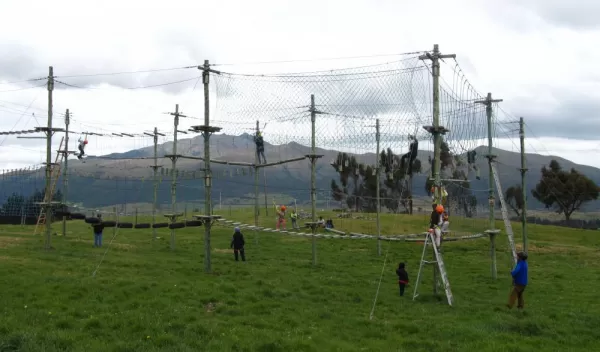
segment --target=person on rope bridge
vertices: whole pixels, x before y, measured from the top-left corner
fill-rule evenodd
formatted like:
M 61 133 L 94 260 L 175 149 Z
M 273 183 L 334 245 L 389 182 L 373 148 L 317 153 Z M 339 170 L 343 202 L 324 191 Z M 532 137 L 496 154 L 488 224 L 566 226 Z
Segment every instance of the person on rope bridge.
M 408 138 L 413 141 L 410 144 L 408 153 L 402 155 L 401 160 L 400 169 L 405 170 L 405 174 L 412 175 L 413 171 L 413 163 L 417 156 L 418 150 L 418 141 L 415 136 L 409 134 Z M 408 159 L 408 164 L 406 163 Z
M 245 249 L 244 251 L 245 242 L 244 237 L 239 227 L 235 227 L 234 232 L 231 243 L 230 248 L 233 248 L 235 261 L 239 261 L 238 258 L 238 252 L 241 256 L 242 261 L 245 261 Z
M 291 221 L 292 223 L 292 227 L 295 229 L 299 229 L 299 227 L 297 223 L 298 213 L 297 215 L 296 209 L 293 209 L 290 215 Z
M 280 231 L 280 226 L 282 230 L 286 230 L 286 219 L 285 215 L 286 207 L 284 204 L 277 209 L 277 216 L 276 229 Z
M 78 141 L 79 143 L 78 148 L 80 152 L 77 156 L 78 159 L 81 160 L 85 154 L 85 150 L 84 152 L 85 147 L 88 143 L 87 138 L 87 134 L 86 133 L 84 139 L 83 139 L 80 137 Z
M 396 273 L 398 277 L 399 288 L 400 296 L 404 295 L 405 288 L 407 284 L 408 285 L 409 281 L 409 277 L 407 272 L 405 268 L 405 263 L 401 262 L 403 263 L 399 263 L 399 265 L 396 271 Z
M 467 155 L 468 173 L 472 170 L 474 170 L 476 174 L 476 179 L 480 181 L 480 171 L 476 164 L 476 156 L 477 154 L 475 150 L 470 150 L 472 151 L 467 151 Z
M 441 228 L 443 224 L 443 218 L 444 208 L 442 204 L 433 204 L 432 208 L 433 208 L 431 215 L 430 221 L 429 232 L 433 237 L 434 243 L 438 249 L 441 244 Z
M 257 131 L 255 136 L 254 137 L 254 141 L 256 145 L 256 151 L 258 158 L 258 163 L 261 164 L 265 164 L 267 163 L 264 151 L 264 142 L 262 134 L 260 131 Z M 262 157 L 262 162 L 261 159 L 261 155 Z

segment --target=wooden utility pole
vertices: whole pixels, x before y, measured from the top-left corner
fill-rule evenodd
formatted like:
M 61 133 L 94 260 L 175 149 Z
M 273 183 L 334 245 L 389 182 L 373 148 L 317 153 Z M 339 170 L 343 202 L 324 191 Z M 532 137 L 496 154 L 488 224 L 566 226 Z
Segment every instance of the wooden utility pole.
M 47 86 L 48 94 L 48 115 L 46 135 L 47 144 L 46 149 L 45 188 L 45 193 L 51 192 L 52 176 L 52 166 L 51 154 L 53 130 L 52 126 L 53 114 L 53 94 L 54 82 L 53 67 L 50 66 Z M 45 216 L 46 218 L 45 223 L 46 233 L 45 250 L 51 250 L 51 241 L 52 201 L 52 193 L 48 198 L 43 201 L 42 207 L 45 207 Z
M 381 256 L 381 237 L 380 214 L 381 210 L 380 187 L 380 123 L 379 119 L 376 119 L 376 161 L 375 165 L 376 181 L 376 200 L 377 204 L 376 207 L 376 220 L 377 242 L 377 250 L 378 256 Z
M 258 155 L 258 151 L 256 148 L 255 153 L 254 178 L 254 188 L 255 193 L 254 206 L 254 226 L 257 227 L 259 220 L 259 170 L 256 166 L 260 163 Z M 257 120 L 256 123 L 255 136 L 257 136 L 259 132 L 259 120 Z
M 486 106 L 487 127 L 488 135 L 488 153 L 485 157 L 488 159 L 489 175 L 488 193 L 489 207 L 489 229 L 487 232 L 490 237 L 490 254 L 492 265 L 491 270 L 493 279 L 497 279 L 496 246 L 496 236 L 499 232 L 495 227 L 495 215 L 494 178 L 492 167 L 492 165 L 495 160 L 496 155 L 493 155 L 492 126 L 493 109 L 492 104 L 495 103 L 502 102 L 502 99 L 492 99 L 492 94 L 488 93 L 485 100 L 477 101 L 474 103 L 479 103 Z
M 176 213 L 176 199 L 177 177 L 177 159 L 181 156 L 177 152 L 177 137 L 179 121 L 179 117 L 187 117 L 179 112 L 179 106 L 180 105 L 176 104 L 175 111 L 174 113 L 170 113 L 170 115 L 174 116 L 174 130 L 173 155 L 164 155 L 169 158 L 170 158 L 172 162 L 171 175 L 172 180 L 171 187 L 171 214 L 165 214 L 165 217 L 169 218 L 172 225 L 175 222 L 177 218 L 183 215 L 183 213 Z M 175 229 L 171 228 L 171 234 L 170 245 L 172 250 L 176 249 L 175 248 Z
M 310 107 L 311 119 L 311 154 L 306 156 L 310 159 L 311 165 L 311 213 L 312 217 L 310 225 L 312 232 L 312 263 L 314 267 L 317 263 L 316 240 L 316 230 L 318 225 L 316 215 L 316 163 L 317 159 L 322 157 L 322 155 L 316 155 L 316 114 L 319 113 L 315 108 L 315 99 L 314 95 L 311 95 L 311 103 Z
M 418 56 L 422 60 L 430 59 L 432 64 L 433 102 L 433 126 L 424 126 L 424 129 L 433 135 L 434 141 L 434 151 L 433 170 L 432 170 L 434 182 L 434 204 L 442 204 L 441 160 L 441 154 L 442 136 L 450 131 L 440 124 L 440 90 L 439 86 L 440 66 L 440 59 L 452 58 L 456 58 L 456 54 L 442 54 L 440 53 L 438 44 L 434 44 L 433 52 Z M 437 273 L 438 269 L 436 265 L 433 266 L 433 288 L 434 294 L 437 294 Z M 432 260 L 436 261 L 435 252 Z
M 526 254 L 528 251 L 527 226 L 527 196 L 526 177 L 526 173 L 528 170 L 526 167 L 525 151 L 524 138 L 525 140 L 524 121 L 523 117 L 520 117 L 519 124 L 520 147 L 521 159 L 521 166 L 520 170 L 521 174 L 521 182 L 523 202 L 523 208 L 521 214 L 522 229 L 523 243 L 523 250 Z
M 221 127 L 210 126 L 209 86 L 210 80 L 210 73 L 220 74 L 220 72 L 210 68 L 209 60 L 205 60 L 204 65 L 197 68 L 202 71 L 202 75 L 204 88 L 204 114 L 205 116 L 204 125 L 196 126 L 191 126 L 191 131 L 198 132 L 202 132 L 204 140 L 205 186 L 205 214 L 194 216 L 199 219 L 202 219 L 205 227 L 204 243 L 205 247 L 204 268 L 207 273 L 211 273 L 211 229 L 213 221 L 221 217 L 212 215 L 211 193 L 212 185 L 212 176 L 210 154 L 210 137 L 212 134 L 220 131 Z
M 64 158 L 63 183 L 63 195 L 62 199 L 63 207 L 67 206 L 68 192 L 68 167 L 69 145 L 69 136 L 70 114 L 69 109 L 66 109 L 65 120 L 65 143 L 63 148 Z M 63 236 L 67 236 L 67 219 L 66 215 L 63 215 L 62 220 L 62 230 Z
M 165 134 L 159 133 L 155 126 L 153 134 L 147 133 L 143 133 L 153 137 L 154 152 L 153 157 L 154 161 L 154 165 L 149 166 L 153 169 L 153 181 L 154 191 L 153 195 L 152 218 L 153 240 L 156 240 L 156 230 L 154 226 L 156 222 L 157 198 L 158 188 L 159 184 L 158 179 L 158 173 L 157 171 L 161 166 L 158 165 L 157 144 L 158 146 L 158 136 L 165 136 Z

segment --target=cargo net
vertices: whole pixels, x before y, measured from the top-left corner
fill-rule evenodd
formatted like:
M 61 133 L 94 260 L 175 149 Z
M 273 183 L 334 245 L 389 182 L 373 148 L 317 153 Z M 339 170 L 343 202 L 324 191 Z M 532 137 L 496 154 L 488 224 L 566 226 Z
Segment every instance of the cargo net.
M 426 215 L 431 211 L 430 186 L 428 180 L 431 175 L 432 137 L 422 126 L 432 125 L 432 80 L 430 63 L 421 60 L 415 54 L 404 56 L 396 61 L 361 67 L 303 73 L 271 74 L 245 74 L 222 72 L 210 76 L 215 86 L 216 104 L 210 123 L 223 128 L 221 133 L 253 141 L 259 131 L 264 142 L 266 163 L 303 156 L 311 153 L 313 115 L 315 154 L 324 156 L 317 163 L 318 208 L 337 208 L 342 212 L 376 213 L 376 164 L 380 160 L 382 212 L 399 213 L 421 212 Z M 467 154 L 475 149 L 486 130 L 484 107 L 473 102 L 481 97 L 470 85 L 457 64 L 446 64 L 447 75 L 441 77 L 440 92 L 440 124 L 451 131 L 444 136 L 443 173 L 445 179 L 458 179 L 465 182 L 444 181 L 454 210 L 466 214 L 477 206 L 470 187 L 473 165 L 468 165 Z M 273 191 L 290 195 L 286 204 L 290 205 L 291 199 L 309 199 L 310 168 L 307 161 L 283 165 L 291 179 L 301 180 L 301 184 L 290 182 L 289 189 Z M 254 160 L 254 150 L 250 148 L 238 155 L 224 158 L 242 158 Z M 379 125 L 380 155 L 376 155 L 377 134 L 376 129 L 377 120 Z

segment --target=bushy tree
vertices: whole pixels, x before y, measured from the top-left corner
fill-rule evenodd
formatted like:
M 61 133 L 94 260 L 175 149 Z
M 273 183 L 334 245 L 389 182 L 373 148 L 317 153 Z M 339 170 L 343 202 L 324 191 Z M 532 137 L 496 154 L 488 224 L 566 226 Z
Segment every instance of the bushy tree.
M 596 183 L 573 168 L 569 171 L 565 171 L 556 160 L 552 160 L 547 168 L 545 165 L 541 170 L 542 175 L 540 181 L 532 191 L 532 195 L 539 201 L 544 204 L 547 209 L 553 209 L 560 214 L 564 214 L 566 220 L 569 221 L 573 213 L 581 208 L 581 206 L 587 202 L 598 199 L 600 189 Z

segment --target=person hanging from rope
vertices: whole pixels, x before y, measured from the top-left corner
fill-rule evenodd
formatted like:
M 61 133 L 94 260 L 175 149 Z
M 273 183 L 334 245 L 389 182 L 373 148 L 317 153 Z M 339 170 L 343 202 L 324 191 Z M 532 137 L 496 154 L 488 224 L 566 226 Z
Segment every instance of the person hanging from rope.
M 409 146 L 409 152 L 401 156 L 401 163 L 400 167 L 404 172 L 405 174 L 412 175 L 413 171 L 413 163 L 417 156 L 418 150 L 418 141 L 415 136 L 409 134 L 408 138 L 412 141 Z M 406 163 L 408 159 L 408 164 Z
M 85 150 L 84 152 L 85 147 L 88 143 L 87 138 L 87 134 L 86 133 L 84 139 L 83 139 L 80 137 L 78 140 L 79 143 L 78 148 L 80 152 L 77 156 L 78 159 L 81 160 L 85 154 Z
M 476 156 L 477 154 L 475 150 L 470 150 L 472 151 L 467 151 L 467 155 L 468 173 L 472 170 L 474 170 L 476 174 L 476 179 L 480 181 L 480 171 L 476 164 Z
M 429 233 L 433 236 L 433 241 L 437 248 L 439 248 L 441 244 L 441 228 L 443 224 L 443 218 L 444 208 L 442 204 L 433 204 L 432 209 L 429 228 Z
M 260 131 L 257 131 L 255 136 L 254 137 L 254 141 L 256 145 L 256 151 L 258 158 L 258 163 L 261 164 L 265 164 L 267 163 L 264 151 L 264 142 L 262 134 Z M 261 155 L 262 157 L 262 163 L 261 160 Z
M 282 230 L 286 230 L 286 220 L 285 215 L 286 207 L 287 206 L 283 205 L 278 208 L 278 210 L 276 207 L 277 213 L 277 214 L 276 230 L 280 230 L 280 226 Z

